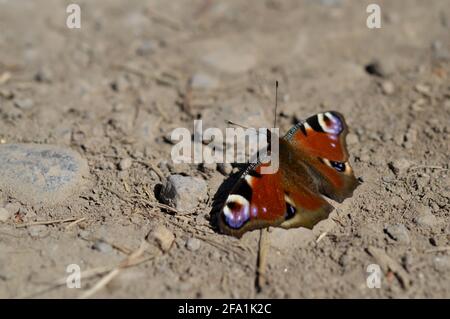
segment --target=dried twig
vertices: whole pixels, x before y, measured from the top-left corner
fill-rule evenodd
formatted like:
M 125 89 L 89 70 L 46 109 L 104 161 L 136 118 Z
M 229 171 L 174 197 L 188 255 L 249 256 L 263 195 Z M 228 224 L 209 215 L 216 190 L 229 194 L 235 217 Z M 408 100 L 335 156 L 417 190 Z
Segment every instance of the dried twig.
M 410 168 L 409 169 L 409 170 L 422 169 L 434 169 L 447 170 L 449 169 L 444 167 L 432 165 L 416 165 L 418 166 L 414 166 Z
M 5 84 L 11 77 L 11 73 L 9 72 L 5 72 L 0 75 L 0 85 Z
M 71 228 L 81 222 L 87 219 L 84 217 L 79 219 L 78 219 L 72 222 L 64 228 L 66 229 L 64 230 L 67 230 Z
M 269 239 L 268 229 L 261 229 L 260 233 L 259 250 L 258 258 L 257 265 L 258 263 L 257 274 L 257 278 L 256 282 L 257 288 L 260 292 L 262 290 L 266 283 L 266 277 L 265 275 L 267 255 Z
M 370 255 L 374 257 L 377 262 L 386 274 L 390 270 L 395 274 L 404 288 L 408 288 L 410 284 L 410 279 L 408 273 L 404 270 L 402 266 L 386 254 L 384 250 L 371 246 L 366 250 Z
M 160 177 L 161 181 L 163 181 L 165 180 L 165 176 L 164 175 L 158 167 L 152 163 L 148 161 L 138 160 L 133 160 L 136 162 L 144 165 L 150 168 L 151 169 Z
M 51 283 L 49 287 L 45 288 L 33 293 L 21 296 L 18 296 L 19 299 L 26 299 L 36 297 L 43 294 L 44 293 L 49 292 L 61 286 L 63 286 L 67 284 L 67 276 L 63 276 L 65 277 L 60 278 L 52 283 Z M 87 279 L 91 277 L 97 276 L 112 270 L 115 266 L 105 266 L 103 267 L 98 267 L 86 270 L 87 271 L 82 271 L 80 274 L 80 278 L 83 279 Z
M 320 234 L 316 241 L 316 243 L 318 243 L 324 238 L 325 238 L 328 233 L 329 232 L 324 232 Z
M 44 221 L 32 222 L 32 223 L 16 225 L 16 228 L 22 228 L 30 226 L 41 225 L 45 225 L 61 223 L 72 222 L 77 220 L 77 218 L 70 218 L 66 219 L 62 219 L 56 220 Z
M 439 252 L 446 251 L 450 251 L 450 246 L 442 246 L 444 247 L 439 247 L 431 249 L 429 249 L 425 251 L 426 253 Z
M 117 266 L 113 269 L 90 289 L 83 293 L 80 297 L 80 299 L 85 299 L 90 297 L 96 293 L 109 283 L 113 279 L 124 269 L 129 267 L 134 266 L 154 258 L 156 256 L 150 256 L 144 257 L 143 255 L 146 249 L 148 244 L 143 240 L 139 248 L 131 254 L 125 259 Z

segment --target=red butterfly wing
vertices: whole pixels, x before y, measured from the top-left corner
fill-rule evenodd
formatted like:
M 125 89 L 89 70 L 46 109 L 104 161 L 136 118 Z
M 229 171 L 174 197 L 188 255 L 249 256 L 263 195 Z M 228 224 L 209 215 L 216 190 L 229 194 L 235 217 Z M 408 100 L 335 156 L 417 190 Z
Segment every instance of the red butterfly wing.
M 343 117 L 340 113 L 333 111 L 329 111 L 312 116 L 302 123 L 298 124 L 294 127 L 286 134 L 285 138 L 300 155 L 316 177 L 319 192 L 334 200 L 341 202 L 346 198 L 351 196 L 354 190 L 359 184 L 348 161 L 349 156 L 346 147 L 345 138 L 348 132 L 347 126 Z
M 247 231 L 254 229 L 267 227 L 271 225 L 280 225 L 285 219 L 285 213 L 286 209 L 284 199 L 282 180 L 280 169 L 276 174 L 260 174 L 261 168 L 263 164 L 255 165 L 251 165 L 242 176 L 228 196 L 219 216 L 219 226 L 222 232 L 239 237 Z

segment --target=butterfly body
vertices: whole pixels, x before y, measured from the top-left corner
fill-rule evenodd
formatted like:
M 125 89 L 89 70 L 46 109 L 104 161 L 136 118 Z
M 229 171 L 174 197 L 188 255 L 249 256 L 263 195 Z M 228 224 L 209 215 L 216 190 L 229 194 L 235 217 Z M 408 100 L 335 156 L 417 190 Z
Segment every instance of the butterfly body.
M 279 168 L 277 172 L 272 174 L 261 174 L 261 168 L 271 163 L 250 165 L 230 193 L 219 215 L 218 224 L 223 233 L 240 237 L 247 231 L 274 226 L 286 228 L 299 227 L 311 228 L 321 220 L 327 218 L 333 207 L 323 196 L 341 202 L 352 194 L 358 183 L 348 162 L 348 155 L 345 143 L 345 137 L 347 133 L 347 127 L 343 116 L 336 112 L 330 111 L 312 116 L 305 121 L 294 126 L 284 137 L 279 140 Z

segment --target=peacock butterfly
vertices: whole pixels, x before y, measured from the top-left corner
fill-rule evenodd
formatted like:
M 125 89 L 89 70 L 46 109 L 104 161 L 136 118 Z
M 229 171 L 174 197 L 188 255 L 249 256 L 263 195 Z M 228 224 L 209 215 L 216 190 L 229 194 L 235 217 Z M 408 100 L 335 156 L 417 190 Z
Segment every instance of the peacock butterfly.
M 285 228 L 302 227 L 311 228 L 320 221 L 326 218 L 333 209 L 332 205 L 324 199 L 323 195 L 333 200 L 340 202 L 352 195 L 359 182 L 355 177 L 348 161 L 349 157 L 347 152 L 345 139 L 348 129 L 343 116 L 339 113 L 334 111 L 327 111 L 310 117 L 291 128 L 284 137 L 279 139 L 279 168 L 277 172 L 272 174 L 261 174 L 261 168 L 271 163 L 257 163 L 249 165 L 229 194 L 218 216 L 218 224 L 222 233 L 239 237 L 248 231 L 273 226 Z

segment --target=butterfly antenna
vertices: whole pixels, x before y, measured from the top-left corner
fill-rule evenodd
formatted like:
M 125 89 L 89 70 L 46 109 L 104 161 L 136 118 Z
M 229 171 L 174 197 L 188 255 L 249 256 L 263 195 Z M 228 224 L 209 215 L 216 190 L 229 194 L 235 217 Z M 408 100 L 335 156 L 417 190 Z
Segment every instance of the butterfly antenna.
M 276 127 L 277 123 L 277 114 L 278 98 L 278 81 L 276 81 L 275 99 L 275 103 L 274 120 L 274 128 Z
M 248 129 L 249 127 L 242 125 L 238 123 L 234 122 L 230 120 L 226 120 L 226 122 L 227 124 L 243 128 L 244 129 Z

